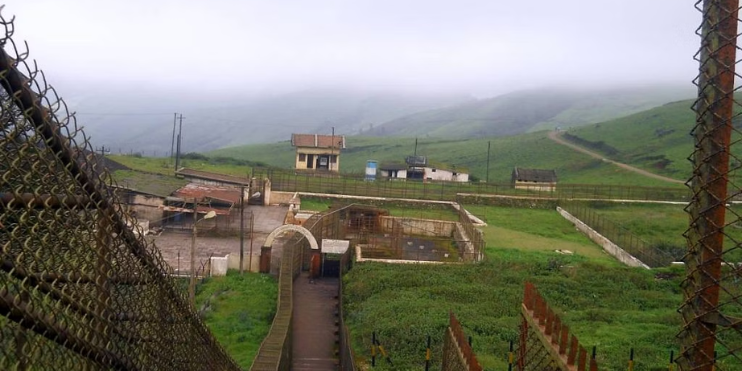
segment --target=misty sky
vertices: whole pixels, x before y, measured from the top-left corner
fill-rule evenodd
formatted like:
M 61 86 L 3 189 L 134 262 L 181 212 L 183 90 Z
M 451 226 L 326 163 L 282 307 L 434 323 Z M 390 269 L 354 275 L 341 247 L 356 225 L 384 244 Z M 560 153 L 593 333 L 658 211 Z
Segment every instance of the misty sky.
M 160 88 L 167 87 L 207 91 L 269 91 L 324 86 L 354 85 L 361 87 L 408 90 L 461 90 L 486 94 L 554 84 L 642 84 L 654 81 L 688 83 L 694 78 L 698 67 L 692 58 L 700 43 L 694 32 L 701 20 L 691 1 L 669 0 L 449 0 L 284 0 L 258 1 L 216 0 L 5 0 L 4 16 L 16 15 L 17 38 L 27 40 L 33 56 L 52 81 L 77 81 L 101 83 L 138 83 Z

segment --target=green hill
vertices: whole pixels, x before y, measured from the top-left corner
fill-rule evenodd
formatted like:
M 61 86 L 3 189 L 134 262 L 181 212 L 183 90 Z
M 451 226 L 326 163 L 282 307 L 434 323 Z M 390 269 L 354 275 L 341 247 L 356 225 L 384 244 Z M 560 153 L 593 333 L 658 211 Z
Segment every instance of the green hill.
M 671 101 L 692 97 L 692 90 L 686 87 L 668 86 L 652 86 L 654 87 L 595 90 L 579 90 L 559 88 L 531 90 L 512 93 L 493 98 L 464 103 L 457 106 L 421 112 L 395 119 L 373 129 L 369 134 L 381 136 L 414 136 L 446 138 L 463 138 L 467 137 L 512 135 L 549 129 L 576 127 L 613 119 L 649 109 Z
M 534 168 L 556 169 L 560 182 L 594 184 L 630 184 L 652 186 L 673 186 L 667 183 L 643 177 L 572 150 L 548 139 L 546 131 L 506 137 L 450 140 L 434 139 L 419 140 L 417 154 L 427 156 L 430 160 L 468 169 L 475 178 L 483 180 L 487 177 L 487 144 L 491 141 L 490 165 L 489 178 L 491 182 L 508 183 L 514 166 Z M 415 138 L 348 137 L 346 141 L 348 148 L 342 152 L 340 163 L 341 171 L 347 173 L 363 173 L 367 160 L 386 161 L 403 161 L 406 156 L 413 154 Z M 244 146 L 222 149 L 210 152 L 209 156 L 218 156 L 231 157 L 289 169 L 293 167 L 294 150 L 288 141 L 278 143 Z
M 653 109 L 607 122 L 569 130 L 566 134 L 572 141 L 604 154 L 612 159 L 630 164 L 660 174 L 679 179 L 689 179 L 693 165 L 687 160 L 693 150 L 693 137 L 689 134 L 695 124 L 695 114 L 691 109 L 692 99 L 667 104 Z M 732 153 L 738 157 L 742 154 L 741 145 L 732 145 Z M 740 140 L 740 134 L 734 131 L 732 141 Z M 739 161 L 732 160 L 732 167 L 739 167 Z M 734 123 L 738 129 L 741 123 Z

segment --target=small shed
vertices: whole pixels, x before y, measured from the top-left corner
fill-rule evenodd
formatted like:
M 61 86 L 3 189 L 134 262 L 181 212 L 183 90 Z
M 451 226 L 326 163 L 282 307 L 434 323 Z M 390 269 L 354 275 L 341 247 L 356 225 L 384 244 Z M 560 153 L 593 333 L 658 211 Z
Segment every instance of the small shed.
M 524 189 L 540 191 L 548 191 L 552 192 L 556 190 L 557 178 L 556 170 L 536 169 L 529 169 L 514 167 L 511 180 L 512 184 L 515 189 Z
M 392 162 L 390 163 L 383 163 L 379 166 L 380 178 L 385 178 L 390 180 L 397 179 L 407 179 L 407 165 L 400 163 Z

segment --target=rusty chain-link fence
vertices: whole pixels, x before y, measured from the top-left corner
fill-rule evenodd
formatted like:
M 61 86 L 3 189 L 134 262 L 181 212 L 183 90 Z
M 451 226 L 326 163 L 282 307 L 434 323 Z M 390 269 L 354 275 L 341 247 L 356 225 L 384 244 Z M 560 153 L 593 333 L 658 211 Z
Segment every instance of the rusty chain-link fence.
M 134 227 L 137 220 L 128 216 L 112 191 L 110 175 L 93 153 L 87 138 L 43 74 L 29 58 L 27 48 L 13 40 L 14 23 L 0 16 L 3 33 L 0 41 L 0 201 L 0 369 L 107 370 L 128 369 L 176 370 L 239 369 L 215 340 L 198 316 L 185 294 L 169 276 L 170 269 L 154 246 L 147 243 Z
M 696 123 L 691 133 L 694 138 L 694 151 L 689 159 L 695 168 L 688 184 L 692 192 L 692 198 L 687 208 L 690 218 L 690 225 L 687 231 L 688 251 L 684 259 L 688 275 L 682 284 L 685 299 L 680 309 L 684 324 L 679 336 L 682 348 L 677 362 L 682 370 L 742 370 L 742 289 L 740 279 L 742 275 L 742 230 L 741 209 L 731 201 L 740 193 L 742 184 L 738 171 L 742 166 L 742 152 L 740 124 L 740 103 L 735 97 L 736 90 L 737 40 L 739 21 L 739 0 L 698 0 L 695 7 L 702 13 L 702 23 L 696 32 L 701 38 L 701 46 L 695 58 L 700 64 L 699 75 L 695 82 L 698 87 L 698 98 L 693 107 L 696 114 Z

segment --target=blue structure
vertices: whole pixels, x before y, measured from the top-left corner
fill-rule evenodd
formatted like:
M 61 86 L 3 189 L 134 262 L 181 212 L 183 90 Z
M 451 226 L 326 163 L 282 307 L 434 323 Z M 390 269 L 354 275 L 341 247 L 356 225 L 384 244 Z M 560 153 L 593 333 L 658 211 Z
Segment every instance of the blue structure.
M 372 160 L 368 160 L 367 163 L 365 173 L 365 180 L 369 181 L 373 181 L 376 179 L 377 169 L 377 161 Z

